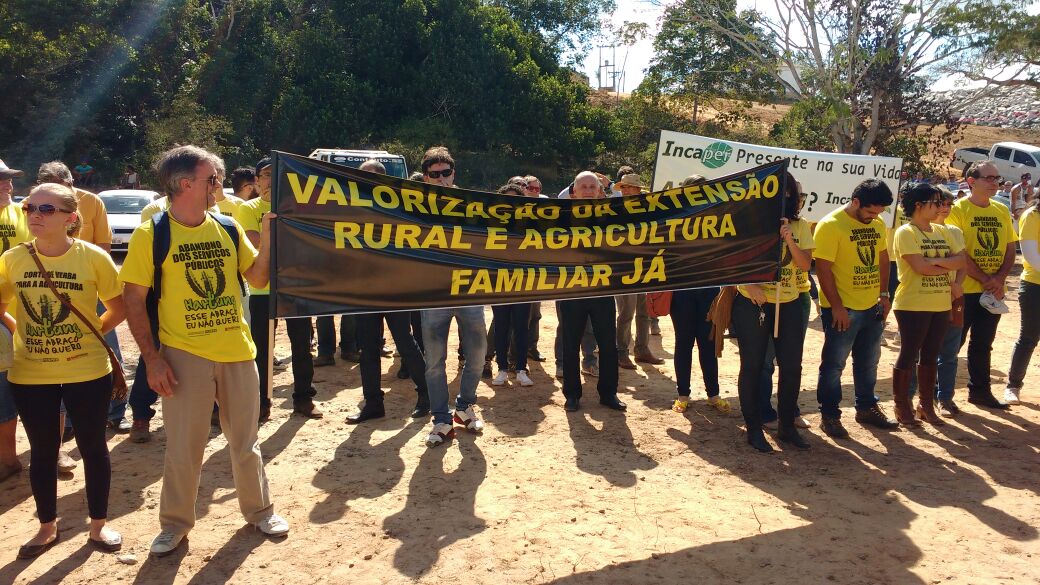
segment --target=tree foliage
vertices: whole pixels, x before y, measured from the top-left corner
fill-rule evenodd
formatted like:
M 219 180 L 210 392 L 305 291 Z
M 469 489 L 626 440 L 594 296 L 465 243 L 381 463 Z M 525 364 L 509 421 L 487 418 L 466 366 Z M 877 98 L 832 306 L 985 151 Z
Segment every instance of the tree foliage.
M 732 11 L 730 0 L 672 3 L 667 18 L 711 31 L 759 62 L 759 70 L 781 83 L 780 69 L 783 65 L 796 80 L 788 88 L 798 101 L 811 101 L 822 115 L 835 150 L 865 155 L 896 134 L 916 132 L 920 123 L 953 125 L 946 111 L 931 101 L 921 99 L 939 66 L 969 51 L 977 43 L 960 35 L 966 29 L 957 17 L 963 3 L 959 0 L 776 0 L 776 16 L 757 19 L 750 28 L 746 17 Z
M 370 147 L 394 141 L 410 150 L 442 142 L 455 149 L 506 152 L 512 155 L 581 166 L 618 143 L 619 135 L 610 111 L 589 104 L 587 86 L 560 64 L 563 52 L 586 41 L 598 24 L 599 12 L 613 7 L 613 0 L 249 0 L 10 0 L 0 4 L 0 93 L 5 99 L 5 115 L 0 120 L 0 152 L 8 162 L 28 169 L 48 159 L 90 157 L 96 166 L 118 176 L 121 162 L 135 162 L 146 169 L 156 153 L 176 143 L 193 142 L 207 145 L 226 156 L 230 165 L 253 162 L 270 148 L 305 153 L 316 147 Z

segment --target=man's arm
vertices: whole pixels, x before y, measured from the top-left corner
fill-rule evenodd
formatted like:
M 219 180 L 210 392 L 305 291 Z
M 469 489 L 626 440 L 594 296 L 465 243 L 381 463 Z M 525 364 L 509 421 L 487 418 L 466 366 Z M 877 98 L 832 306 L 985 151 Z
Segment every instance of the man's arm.
M 833 325 L 837 331 L 845 331 L 849 326 L 849 318 L 847 310 L 842 303 L 837 289 L 836 282 L 832 269 L 833 262 L 816 257 L 816 262 L 817 276 L 820 288 L 830 305 L 832 313 L 832 321 Z
M 880 286 L 878 298 L 883 310 L 883 318 L 887 319 L 887 317 L 891 309 L 891 300 L 888 295 L 889 288 L 890 268 L 890 261 L 887 249 L 879 252 L 879 268 Z
M 169 366 L 159 353 L 152 337 L 151 329 L 146 307 L 146 299 L 149 288 L 140 285 L 124 282 L 123 299 L 128 325 L 132 335 L 139 346 L 141 359 L 145 360 L 147 370 L 149 386 L 160 396 L 171 396 L 177 382 Z

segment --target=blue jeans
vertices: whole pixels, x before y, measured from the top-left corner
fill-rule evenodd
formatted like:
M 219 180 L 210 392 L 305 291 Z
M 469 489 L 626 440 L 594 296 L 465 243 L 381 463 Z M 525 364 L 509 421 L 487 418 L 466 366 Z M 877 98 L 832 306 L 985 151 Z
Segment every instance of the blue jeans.
M 761 423 L 768 423 L 778 419 L 778 415 L 771 402 L 773 390 L 773 375 L 776 368 L 774 363 L 776 355 L 774 339 L 770 336 L 767 343 L 765 358 L 763 363 L 762 376 L 760 384 L 760 396 L 759 400 Z M 800 294 L 797 301 L 802 309 L 802 339 L 804 340 L 808 325 L 811 304 L 810 293 L 806 292 Z M 796 403 L 794 407 L 794 416 L 801 416 L 800 409 Z
M 877 377 L 877 369 L 881 353 L 880 344 L 885 322 L 876 318 L 880 307 L 876 305 L 865 310 L 849 310 L 849 327 L 845 331 L 839 332 L 833 328 L 831 308 L 822 309 L 822 320 L 825 338 L 821 354 L 821 362 L 818 380 L 817 397 L 822 415 L 829 418 L 839 418 L 841 414 L 839 406 L 842 398 L 841 375 L 851 354 L 853 362 L 853 375 L 855 395 L 855 406 L 857 410 L 871 409 L 879 400 L 874 393 Z
M 954 396 L 958 363 L 958 356 L 962 333 L 962 327 L 951 325 L 946 330 L 940 349 L 938 359 L 936 400 L 952 400 Z M 911 398 L 916 395 L 918 387 L 917 368 L 911 368 L 912 373 L 909 389 L 909 394 Z
M 426 352 L 426 379 L 434 424 L 452 424 L 452 414 L 449 408 L 449 397 L 445 366 L 447 343 L 451 320 L 455 318 L 458 324 L 461 350 L 466 359 L 462 372 L 455 410 L 464 410 L 476 402 L 476 390 L 480 377 L 486 353 L 486 331 L 483 306 L 443 309 L 430 309 L 422 311 L 422 325 L 423 339 Z

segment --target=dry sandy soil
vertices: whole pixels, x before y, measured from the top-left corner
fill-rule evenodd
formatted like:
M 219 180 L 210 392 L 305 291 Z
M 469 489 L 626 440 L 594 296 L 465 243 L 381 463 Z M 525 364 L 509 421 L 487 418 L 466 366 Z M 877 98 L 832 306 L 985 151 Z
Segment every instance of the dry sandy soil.
M 533 388 L 479 386 L 478 410 L 488 424 L 483 436 L 464 434 L 447 446 L 427 450 L 422 442 L 428 423 L 407 418 L 414 397 L 412 386 L 393 377 L 400 360 L 383 360 L 388 417 L 355 427 L 343 423 L 360 399 L 358 364 L 344 362 L 317 370 L 316 384 L 325 420 L 308 420 L 290 415 L 291 371 L 277 375 L 273 418 L 261 428 L 261 445 L 276 507 L 293 525 L 289 538 L 271 541 L 244 523 L 237 508 L 226 441 L 215 431 L 206 453 L 198 504 L 198 521 L 186 547 L 164 559 L 148 559 L 147 547 L 156 530 L 165 435 L 159 415 L 151 444 L 132 444 L 125 435 L 112 436 L 111 524 L 123 533 L 126 553 L 136 554 L 137 564 L 126 565 L 87 546 L 82 469 L 59 482 L 60 544 L 33 562 L 15 559 L 16 548 L 37 528 L 26 472 L 1 484 L 0 501 L 5 529 L 0 537 L 0 583 L 516 583 L 840 583 L 845 584 L 1038 583 L 1040 443 L 1036 369 L 1027 378 L 1026 404 L 998 414 L 966 405 L 964 367 L 957 382 L 964 413 L 951 424 L 914 431 L 875 432 L 853 422 L 850 407 L 844 411 L 852 439 L 835 441 L 812 429 L 810 452 L 785 450 L 762 456 L 746 446 L 738 412 L 725 416 L 707 407 L 695 383 L 695 403 L 685 415 L 669 410 L 674 393 L 672 364 L 622 372 L 620 395 L 630 406 L 626 415 L 596 405 L 594 383 L 587 381 L 584 410 L 566 414 L 551 362 L 532 365 Z M 822 341 L 819 319 L 813 318 L 808 337 L 800 405 L 811 423 L 817 424 L 814 374 Z M 1017 295 L 1011 294 L 1013 313 L 1003 319 L 995 346 L 993 379 L 1000 390 L 1019 323 Z M 736 407 L 737 352 L 729 340 L 720 366 L 723 395 Z M 896 349 L 884 348 L 877 392 L 890 406 L 890 373 Z M 554 310 L 545 304 L 540 347 L 548 353 L 555 332 Z M 664 336 L 651 338 L 655 352 L 670 358 L 673 338 L 670 321 L 664 318 Z M 18 448 L 25 463 L 28 446 L 20 431 Z M 845 397 L 853 393 L 848 370 L 843 380 Z M 278 336 L 279 356 L 287 353 L 287 339 Z M 449 378 L 457 385 L 455 359 L 450 359 Z M 124 352 L 134 353 L 124 328 Z

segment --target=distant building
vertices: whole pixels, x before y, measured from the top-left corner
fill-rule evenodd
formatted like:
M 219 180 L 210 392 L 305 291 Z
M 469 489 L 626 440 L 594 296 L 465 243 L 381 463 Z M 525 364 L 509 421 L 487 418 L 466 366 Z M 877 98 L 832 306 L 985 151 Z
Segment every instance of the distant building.
M 798 97 L 801 91 L 800 85 L 794 72 L 788 64 L 781 64 L 778 69 L 779 77 L 785 82 L 784 91 L 784 98 L 791 99 Z

